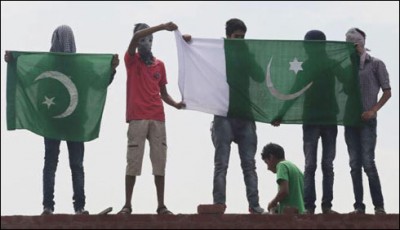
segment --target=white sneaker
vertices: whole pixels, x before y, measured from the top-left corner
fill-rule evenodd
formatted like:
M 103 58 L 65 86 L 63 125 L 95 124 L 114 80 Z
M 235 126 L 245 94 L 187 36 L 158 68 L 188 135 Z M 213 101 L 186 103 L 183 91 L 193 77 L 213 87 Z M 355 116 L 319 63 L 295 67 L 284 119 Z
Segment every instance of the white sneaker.
M 249 212 L 252 214 L 262 214 L 264 213 L 264 209 L 259 206 L 257 207 L 251 207 L 249 208 Z
M 77 215 L 89 215 L 89 212 L 88 211 L 83 209 L 78 209 L 80 210 L 76 210 L 75 213 Z
M 41 215 L 52 215 L 53 214 L 53 210 L 49 208 L 45 207 L 47 208 L 44 208 L 43 213 L 42 211 Z

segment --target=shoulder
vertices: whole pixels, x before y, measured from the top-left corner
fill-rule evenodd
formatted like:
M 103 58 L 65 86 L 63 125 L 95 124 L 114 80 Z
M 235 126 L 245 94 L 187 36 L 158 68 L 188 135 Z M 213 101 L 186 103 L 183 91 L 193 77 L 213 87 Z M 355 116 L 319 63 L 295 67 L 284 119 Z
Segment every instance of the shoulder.
M 380 59 L 376 57 L 370 56 L 372 55 L 367 54 L 367 60 L 368 60 L 373 63 L 375 64 L 382 65 L 380 64 L 384 65 L 384 62 Z
M 380 74 L 387 75 L 387 69 L 385 63 L 380 59 L 375 57 L 369 56 L 368 57 L 370 62 L 372 66 L 373 71 Z
M 135 55 L 130 55 L 130 54 L 127 50 L 125 53 L 124 59 L 127 60 L 133 60 L 138 58 L 138 53 L 133 54 Z
M 277 164 L 277 165 L 276 167 L 281 170 L 287 170 L 287 167 L 290 167 L 290 162 L 289 162 L 285 160 L 281 161 Z
M 155 57 L 154 56 L 155 62 L 156 65 L 160 65 L 164 66 L 164 62 L 161 60 Z

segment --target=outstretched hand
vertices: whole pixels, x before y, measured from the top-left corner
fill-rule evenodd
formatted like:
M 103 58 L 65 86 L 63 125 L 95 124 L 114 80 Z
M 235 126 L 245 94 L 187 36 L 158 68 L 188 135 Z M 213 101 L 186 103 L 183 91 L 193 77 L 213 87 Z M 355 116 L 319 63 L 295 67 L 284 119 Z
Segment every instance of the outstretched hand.
M 113 57 L 111 64 L 112 67 L 115 71 L 115 68 L 119 65 L 119 61 L 118 54 L 114 54 Z
M 280 119 L 274 119 L 271 123 L 271 125 L 275 127 L 279 127 L 281 123 L 282 120 Z
M 172 22 L 168 22 L 168 23 L 163 24 L 165 30 L 172 31 L 176 30 L 177 28 L 178 30 L 178 26 L 174 23 Z
M 4 59 L 7 63 L 11 61 L 12 60 L 12 56 L 10 52 L 9 51 L 5 51 L 4 58 Z
M 178 103 L 177 103 L 175 107 L 175 108 L 179 109 L 186 108 L 186 104 L 182 101 Z
M 192 39 L 191 35 L 187 34 L 183 34 L 185 35 L 182 35 L 183 40 L 187 42 L 188 43 L 190 43 Z

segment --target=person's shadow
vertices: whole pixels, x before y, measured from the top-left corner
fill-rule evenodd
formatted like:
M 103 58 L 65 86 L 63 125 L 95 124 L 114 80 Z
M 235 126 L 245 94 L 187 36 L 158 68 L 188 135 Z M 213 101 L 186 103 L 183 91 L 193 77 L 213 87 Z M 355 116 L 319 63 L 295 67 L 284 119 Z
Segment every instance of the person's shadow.
M 250 91 L 252 82 L 260 83 L 264 81 L 264 71 L 256 60 L 253 54 L 250 52 L 245 40 L 239 39 L 230 39 L 225 41 L 226 70 L 227 82 L 229 86 L 229 103 L 228 116 L 252 120 L 259 120 L 256 118 L 265 116 L 263 111 L 257 104 L 252 102 L 254 97 L 252 96 Z M 263 115 L 258 115 L 258 113 L 262 113 Z
M 296 80 L 290 91 L 292 93 L 299 92 L 305 88 L 304 94 L 284 102 L 277 115 L 275 115 L 272 124 L 276 122 L 281 123 L 298 123 L 314 125 L 332 125 L 348 123 L 357 123 L 357 119 L 353 116 L 342 114 L 348 111 L 343 107 L 349 105 L 348 101 L 355 96 L 353 91 L 354 87 L 353 82 L 357 82 L 357 79 L 350 79 L 349 76 L 355 76 L 351 72 L 351 67 L 354 63 L 345 68 L 341 66 L 339 61 L 329 58 L 326 49 L 326 43 L 323 41 L 304 41 L 304 50 L 308 57 L 302 64 L 302 71 L 297 72 Z M 285 115 L 289 110 L 302 113 L 302 120 L 300 121 Z M 301 103 L 296 103 L 297 100 L 305 100 Z M 353 58 L 350 58 L 349 62 L 354 62 Z

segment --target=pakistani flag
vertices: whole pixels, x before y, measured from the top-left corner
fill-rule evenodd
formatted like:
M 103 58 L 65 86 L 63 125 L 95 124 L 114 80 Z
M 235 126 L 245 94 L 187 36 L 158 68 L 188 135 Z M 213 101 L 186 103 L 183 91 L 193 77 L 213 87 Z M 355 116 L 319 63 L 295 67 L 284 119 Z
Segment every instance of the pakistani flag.
M 195 38 L 188 44 L 182 38 L 180 33 L 176 32 L 179 67 L 179 87 L 187 109 L 200 111 L 222 116 L 236 117 L 269 123 L 276 120 L 289 124 L 320 124 L 359 125 L 362 109 L 358 78 L 358 55 L 353 44 L 344 42 L 271 40 L 225 39 L 207 39 Z
M 7 130 L 26 129 L 45 137 L 62 140 L 75 141 L 89 141 L 98 138 L 101 120 L 106 98 L 107 90 L 111 75 L 112 54 L 81 54 L 34 52 L 18 52 L 14 51 L 10 53 L 13 58 L 8 64 L 7 75 Z

